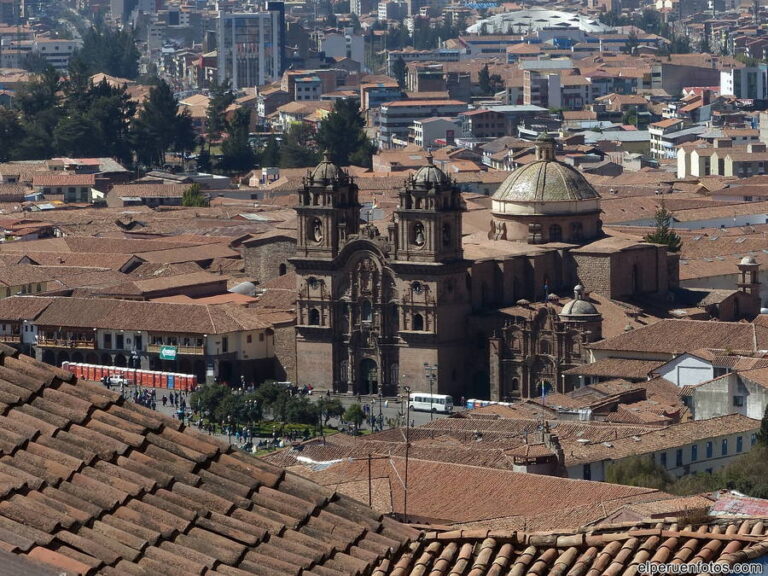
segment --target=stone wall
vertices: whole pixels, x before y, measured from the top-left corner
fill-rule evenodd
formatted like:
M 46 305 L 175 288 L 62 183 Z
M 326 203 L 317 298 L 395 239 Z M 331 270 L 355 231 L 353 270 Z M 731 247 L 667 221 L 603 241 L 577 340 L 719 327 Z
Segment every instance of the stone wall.
M 264 283 L 285 273 L 292 272 L 295 267 L 287 260 L 295 255 L 296 243 L 295 239 L 277 237 L 272 239 L 243 244 L 242 252 L 245 268 L 245 273 L 259 283 Z
M 296 363 L 297 365 L 295 326 L 293 322 L 289 324 L 274 325 L 274 361 L 275 365 L 274 370 L 276 379 L 280 381 L 286 381 L 297 382 Z

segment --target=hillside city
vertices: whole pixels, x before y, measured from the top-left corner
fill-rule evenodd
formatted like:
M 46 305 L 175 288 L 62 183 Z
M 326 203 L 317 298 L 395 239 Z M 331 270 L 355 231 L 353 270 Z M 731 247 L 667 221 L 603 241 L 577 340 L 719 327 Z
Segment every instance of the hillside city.
M 215 0 L 0 0 L 0 574 L 42 576 L 500 576 L 762 573 L 768 564 L 768 7 L 759 0 L 529 0 Z

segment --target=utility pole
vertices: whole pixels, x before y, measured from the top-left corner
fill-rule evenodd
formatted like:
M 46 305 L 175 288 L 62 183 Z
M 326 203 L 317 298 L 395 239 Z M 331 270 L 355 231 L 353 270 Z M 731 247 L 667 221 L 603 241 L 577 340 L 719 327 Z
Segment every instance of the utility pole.
M 437 377 L 437 372 L 438 368 L 437 364 L 431 365 L 426 362 L 424 363 L 425 377 L 429 383 L 430 395 L 430 421 L 434 420 L 433 419 L 434 413 L 432 391 L 433 393 L 433 385 Z
M 408 486 L 408 474 L 409 452 L 410 412 L 410 395 L 411 389 L 407 386 L 402 386 L 407 395 L 406 420 L 406 440 L 405 459 L 404 482 L 404 499 L 403 516 L 404 522 L 408 522 L 407 508 Z

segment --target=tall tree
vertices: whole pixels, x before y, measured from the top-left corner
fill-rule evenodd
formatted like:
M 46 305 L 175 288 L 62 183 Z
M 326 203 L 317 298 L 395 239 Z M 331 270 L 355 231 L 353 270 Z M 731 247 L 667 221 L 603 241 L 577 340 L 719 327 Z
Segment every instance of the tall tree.
M 200 185 L 196 183 L 184 190 L 182 200 L 182 205 L 186 207 L 204 207 L 209 205 L 209 201 L 206 195 L 203 193 Z
M 142 110 L 132 124 L 132 138 L 138 161 L 148 166 L 163 165 L 165 153 L 173 147 L 178 149 L 184 146 L 190 151 L 194 145 L 194 136 L 190 139 L 192 124 L 188 114 L 178 114 L 178 103 L 166 81 L 161 80 L 159 84 L 151 89 L 148 97 L 144 102 Z M 180 136 L 184 135 L 183 142 Z
M 280 147 L 275 136 L 270 136 L 264 148 L 261 153 L 260 163 L 262 167 L 277 167 L 280 163 Z
M 671 229 L 671 225 L 673 218 L 672 214 L 666 208 L 662 199 L 661 205 L 656 212 L 655 217 L 655 231 L 644 238 L 647 242 L 666 245 L 669 252 L 677 252 L 681 249 L 682 241 L 680 236 Z
M 321 122 L 317 132 L 316 141 L 321 149 L 326 149 L 330 152 L 332 161 L 339 165 L 346 166 L 353 162 L 359 165 L 369 167 L 371 166 L 371 157 L 375 148 L 368 138 L 364 130 L 364 121 L 360 113 L 358 100 L 337 100 L 331 113 Z
M 234 102 L 235 98 L 228 80 L 220 84 L 215 80 L 211 83 L 210 90 L 210 98 L 207 111 L 206 124 L 206 129 L 209 146 L 210 147 L 212 141 L 218 141 L 226 125 L 224 114 L 227 107 Z
M 137 78 L 139 69 L 138 64 L 140 54 L 137 48 L 133 31 L 129 28 L 114 29 L 101 25 L 89 29 L 83 36 L 81 48 L 71 57 L 70 64 L 84 68 L 91 74 L 102 72 L 114 76 L 130 79 Z
M 232 121 L 227 124 L 227 138 L 222 144 L 222 156 L 221 166 L 223 170 L 238 172 L 245 172 L 253 168 L 255 160 L 255 155 L 249 141 L 250 111 L 246 108 L 240 108 L 235 113 Z
M 309 125 L 299 122 L 291 125 L 286 133 L 284 137 L 284 141 L 280 149 L 280 167 L 285 168 L 308 167 L 316 165 L 319 160 L 319 155 L 314 140 L 314 134 L 312 129 Z
M 0 106 L 0 162 L 6 162 L 12 159 L 18 143 L 24 137 L 24 131 L 17 112 Z
M 480 90 L 483 95 L 487 95 L 491 93 L 491 89 L 489 68 L 487 62 L 479 72 L 479 84 Z
M 399 87 L 404 89 L 406 81 L 406 73 L 407 71 L 406 64 L 402 56 L 399 56 L 392 65 L 392 74 L 394 78 L 397 82 Z

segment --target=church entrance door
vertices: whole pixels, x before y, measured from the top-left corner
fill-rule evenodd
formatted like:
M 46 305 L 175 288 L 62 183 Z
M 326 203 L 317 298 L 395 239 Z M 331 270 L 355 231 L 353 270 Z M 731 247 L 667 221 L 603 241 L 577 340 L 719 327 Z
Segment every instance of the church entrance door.
M 358 394 L 365 395 L 378 393 L 378 368 L 377 363 L 372 359 L 366 358 L 361 361 L 359 372 Z

